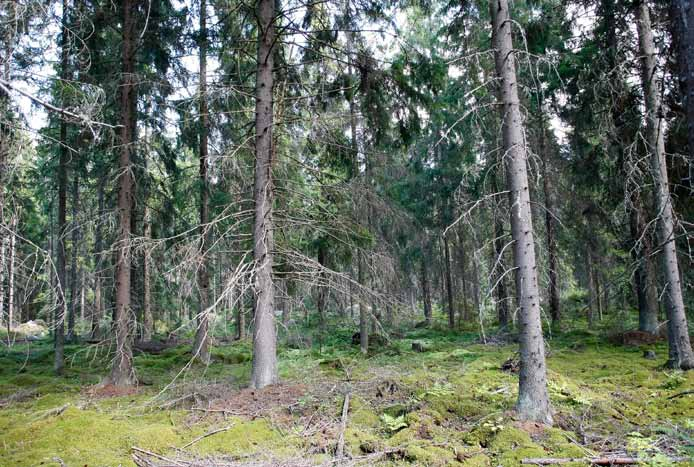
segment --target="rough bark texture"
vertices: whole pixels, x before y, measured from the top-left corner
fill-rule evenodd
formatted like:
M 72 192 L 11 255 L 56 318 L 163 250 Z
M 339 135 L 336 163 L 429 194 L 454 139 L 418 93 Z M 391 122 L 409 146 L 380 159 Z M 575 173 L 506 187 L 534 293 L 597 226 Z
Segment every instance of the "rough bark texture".
M 359 297 L 359 318 L 360 340 L 360 350 L 362 354 L 367 354 L 369 346 L 369 314 L 365 301 L 360 292 Z M 358 282 L 363 285 L 365 282 L 363 253 L 358 252 Z
M 655 213 L 657 217 L 657 235 L 661 249 L 661 271 L 665 284 L 665 303 L 671 328 L 670 346 L 677 351 L 677 361 L 670 364 L 685 369 L 694 369 L 694 358 L 689 337 L 681 285 L 674 230 L 675 224 L 672 204 L 669 191 L 668 176 L 665 157 L 664 136 L 665 127 L 659 92 L 659 82 L 656 72 L 656 55 L 648 5 L 642 1 L 637 7 L 637 27 L 639 38 L 639 52 L 641 64 L 641 77 L 645 102 L 647 126 L 647 137 L 649 148 L 651 169 L 655 183 Z
M 447 236 L 444 235 L 443 239 L 444 247 L 445 271 L 446 289 L 447 293 L 448 311 L 448 322 L 449 328 L 453 329 L 455 326 L 455 309 L 453 285 L 450 262 L 450 250 Z
M 200 204 L 199 208 L 200 214 L 200 261 L 197 273 L 197 279 L 199 294 L 199 306 L 195 339 L 193 349 L 194 356 L 204 363 L 209 363 L 210 359 L 208 328 L 209 328 L 208 315 L 210 303 L 209 297 L 210 293 L 207 255 L 209 246 L 209 197 L 207 172 L 208 158 L 208 112 L 206 87 L 207 47 L 206 0 L 200 0 L 200 18 L 199 31 L 200 35 L 199 54 L 199 111 L 200 115 L 199 126 L 199 164 Z
M 67 340 L 70 342 L 75 339 L 75 321 L 77 302 L 77 298 L 80 288 L 78 278 L 78 274 L 79 232 L 79 227 L 77 218 L 78 214 L 79 192 L 79 179 L 78 170 L 74 163 L 75 156 L 73 153 L 73 175 L 72 198 L 72 223 L 71 256 L 70 277 L 69 281 L 70 289 L 70 294 L 67 335 Z
M 561 320 L 560 302 L 558 284 L 558 259 L 555 230 L 554 207 L 554 202 L 549 167 L 549 152 L 547 148 L 545 122 L 544 115 L 541 116 L 540 149 L 540 154 L 543 159 L 542 166 L 542 183 L 545 208 L 546 246 L 547 250 L 548 284 L 547 297 L 549 308 L 549 312 L 553 323 L 557 323 Z
M 467 322 L 470 318 L 469 314 L 468 295 L 468 285 L 466 277 L 467 267 L 467 257 L 464 243 L 464 239 L 461 232 L 457 237 L 456 251 L 458 255 L 458 262 L 462 294 L 462 306 L 460 310 L 460 321 Z
M 516 274 L 516 288 L 520 311 L 520 356 L 521 362 L 517 408 L 519 415 L 522 419 L 550 424 L 552 420 L 547 387 L 545 354 L 542 330 L 531 211 L 526 163 L 527 155 L 523 132 L 523 125 L 519 102 L 511 32 L 512 24 L 507 0 L 489 0 L 492 15 L 493 41 L 497 77 L 500 81 L 501 114 L 503 119 L 503 145 L 511 210 L 511 226 Z
M 278 382 L 276 346 L 276 326 L 274 314 L 274 290 L 272 273 L 273 263 L 273 223 L 272 214 L 273 194 L 272 171 L 273 149 L 273 80 L 274 46 L 276 41 L 275 18 L 275 0 L 257 0 L 258 35 L 255 124 L 256 134 L 255 186 L 254 190 L 255 208 L 255 217 L 253 237 L 254 244 L 255 278 L 255 292 L 253 352 L 251 387 L 261 388 Z
M 103 229 L 102 225 L 104 212 L 104 189 L 103 180 L 97 185 L 98 220 L 95 229 L 95 251 L 96 259 L 94 283 L 94 303 L 92 315 L 91 330 L 90 337 L 93 339 L 97 337 L 99 330 L 99 323 L 103 315 L 102 278 L 101 276 L 103 267 Z
M 118 203 L 119 233 L 116 247 L 117 253 L 115 292 L 116 303 L 115 312 L 115 335 L 116 341 L 115 354 L 109 378 L 109 382 L 117 386 L 129 386 L 135 382 L 132 358 L 131 307 L 131 250 L 130 246 L 131 226 L 131 216 L 133 201 L 133 183 L 131 161 L 131 153 L 134 142 L 135 96 L 135 39 L 134 16 L 137 0 L 124 0 L 122 4 L 122 82 L 120 91 L 121 133 L 121 142 L 118 179 L 119 184 Z
M 686 116 L 687 128 L 688 157 L 690 165 L 690 187 L 694 187 L 694 174 L 692 170 L 694 163 L 694 8 L 691 0 L 672 0 L 671 7 L 671 24 L 673 40 L 677 53 L 678 75 L 683 104 Z
M 630 213 L 630 232 L 632 239 L 632 254 L 637 264 L 634 279 L 637 296 L 639 316 L 639 330 L 655 334 L 658 329 L 658 317 L 659 307 L 657 289 L 657 277 L 653 261 L 651 239 L 646 231 L 645 217 L 640 200 L 633 198 Z
M 56 277 L 57 281 L 57 289 L 54 325 L 54 370 L 56 374 L 62 374 L 64 369 L 64 323 L 66 307 L 65 295 L 66 281 L 66 263 L 65 248 L 67 199 L 67 168 L 68 162 L 67 133 L 67 123 L 61 118 L 60 127 L 60 141 L 61 139 L 58 172 L 58 229 Z M 69 0 L 63 0 L 63 9 L 61 43 L 61 79 L 69 79 L 68 60 L 69 52 L 68 29 L 68 22 Z M 62 105 L 67 104 L 62 97 Z
M 423 257 L 421 260 L 421 283 L 422 293 L 423 309 L 425 321 L 427 325 L 430 325 L 432 318 L 432 308 L 427 263 L 426 264 L 427 258 Z
M 153 314 L 151 304 L 151 276 L 152 262 L 150 249 L 146 248 L 143 253 L 143 291 L 142 340 L 146 342 L 151 341 L 154 328 Z M 145 205 L 144 212 L 144 228 L 143 235 L 146 240 L 151 239 L 152 233 L 152 228 L 151 213 L 149 208 Z
M 10 227 L 9 265 L 8 272 L 8 292 L 7 315 L 7 325 L 8 333 L 12 330 L 15 319 L 14 313 L 15 307 L 15 272 L 16 250 L 16 240 L 17 236 L 15 234 L 17 227 L 17 217 L 13 215 Z

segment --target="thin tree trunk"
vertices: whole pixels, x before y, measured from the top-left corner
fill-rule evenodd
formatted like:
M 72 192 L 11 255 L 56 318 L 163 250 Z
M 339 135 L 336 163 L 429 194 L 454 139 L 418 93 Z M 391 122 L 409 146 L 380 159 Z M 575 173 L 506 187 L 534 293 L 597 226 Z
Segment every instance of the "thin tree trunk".
M 634 197 L 630 211 L 630 231 L 632 239 L 632 255 L 637 264 L 634 276 L 639 312 L 639 330 L 653 334 L 657 333 L 659 306 L 657 292 L 657 279 L 652 257 L 651 237 L 645 232 L 646 228 L 643 210 L 640 205 L 641 201 Z
M 319 275 L 318 293 L 317 302 L 317 307 L 319 315 L 319 330 L 320 340 L 319 338 L 320 349 L 322 352 L 323 342 L 327 332 L 326 325 L 326 312 L 325 308 L 326 302 L 326 290 L 323 284 L 324 276 L 323 268 L 325 268 L 327 258 L 325 245 L 321 242 L 318 252 L 318 262 L 321 268 Z
M 143 328 L 142 340 L 146 342 L 151 341 L 154 329 L 154 322 L 151 304 L 151 269 L 152 265 L 151 252 L 149 247 L 145 247 L 143 254 L 143 320 L 142 324 Z M 145 205 L 144 209 L 143 232 L 145 240 L 150 240 L 152 235 L 152 228 L 151 213 L 149 208 Z
M 359 317 L 360 339 L 360 350 L 362 354 L 367 354 L 369 346 L 369 314 L 365 301 L 360 292 L 359 299 Z M 358 252 L 358 280 L 359 284 L 364 284 L 365 279 L 364 274 L 363 256 L 362 252 Z
M 122 80 L 120 100 L 121 106 L 121 145 L 118 180 L 119 184 L 118 203 L 119 225 L 118 242 L 116 246 L 117 253 L 115 295 L 116 295 L 115 324 L 116 347 L 110 375 L 110 383 L 119 386 L 130 386 L 136 381 L 132 362 L 131 299 L 131 218 L 133 202 L 133 179 L 131 161 L 131 153 L 134 143 L 134 131 L 136 93 L 135 86 L 135 19 L 132 14 L 137 11 L 137 0 L 123 0 L 122 7 Z
M 426 263 L 427 259 L 423 254 L 421 261 L 421 279 L 422 295 L 423 307 L 425 322 L 427 327 L 431 324 L 432 318 L 432 307 L 430 293 L 430 288 L 428 270 Z
M 255 208 L 255 219 L 253 237 L 254 244 L 255 278 L 255 293 L 253 355 L 251 386 L 258 389 L 277 382 L 276 327 L 274 312 L 274 290 L 272 273 L 274 240 L 272 211 L 273 197 L 272 164 L 274 155 L 273 144 L 273 80 L 274 48 L 276 43 L 275 16 L 275 0 L 258 0 L 257 16 L 258 22 L 258 43 L 257 58 L 255 128 L 256 132 L 255 159 L 255 186 L 254 190 Z
M 494 273 L 492 276 L 492 286 L 495 286 L 496 306 L 497 315 L 500 329 L 508 327 L 511 317 L 510 313 L 507 287 L 507 283 L 505 275 L 506 269 L 506 264 L 504 256 L 504 247 L 505 235 L 503 222 L 502 218 L 499 214 L 501 206 L 500 200 L 498 200 L 492 214 L 494 223 L 494 256 L 493 261 Z M 499 170 L 495 168 L 492 180 L 492 188 L 495 193 L 500 191 L 498 182 L 499 176 Z
M 13 327 L 15 318 L 14 313 L 15 303 L 15 272 L 16 250 L 16 239 L 17 217 L 13 216 L 10 228 L 9 264 L 8 279 L 8 304 L 7 323 L 8 333 Z
M 77 302 L 77 298 L 80 288 L 78 282 L 78 272 L 79 228 L 77 219 L 78 215 L 79 191 L 79 180 L 78 169 L 73 159 L 73 175 L 72 198 L 72 219 L 71 226 L 72 230 L 71 253 L 71 261 L 69 285 L 70 285 L 70 296 L 68 320 L 67 339 L 69 343 L 75 339 L 75 321 Z
M 238 302 L 236 316 L 237 336 L 236 336 L 238 340 L 244 340 L 246 337 L 246 332 L 245 313 L 244 308 L 243 297 L 241 297 Z
M 462 233 L 456 237 L 458 240 L 457 245 L 458 259 L 462 293 L 461 321 L 467 322 L 470 318 L 469 314 L 468 295 L 468 286 L 466 277 L 467 267 L 467 257 L 465 249 L 464 240 Z
M 103 221 L 102 217 L 104 214 L 104 179 L 97 185 L 98 220 L 95 229 L 95 255 L 96 259 L 94 277 L 94 306 L 92 316 L 91 330 L 90 337 L 93 339 L 97 337 L 99 329 L 99 323 L 103 316 L 102 278 L 103 260 Z
M 671 329 L 672 338 L 670 345 L 677 353 L 677 362 L 669 362 L 671 366 L 686 370 L 694 368 L 694 355 L 690 342 L 682 292 L 674 231 L 675 225 L 672 203 L 670 196 L 664 142 L 665 125 L 662 106 L 659 95 L 658 78 L 656 72 L 655 49 L 648 5 L 642 0 L 637 9 L 637 27 L 639 38 L 639 53 L 641 60 L 641 76 L 646 110 L 647 130 L 647 140 L 649 145 L 651 168 L 655 182 L 655 214 L 657 218 L 657 232 L 660 245 L 662 249 L 661 256 L 662 276 L 665 282 L 665 302 Z
M 501 115 L 503 119 L 503 145 L 511 210 L 511 228 L 512 232 L 517 295 L 520 308 L 520 351 L 521 363 L 517 409 L 522 419 L 551 424 L 552 419 L 547 388 L 544 342 L 542 333 L 536 263 L 527 171 L 527 155 L 520 109 L 511 33 L 512 24 L 507 0 L 490 0 L 493 28 L 493 42 L 497 77 L 500 81 L 500 93 Z
M 593 265 L 592 252 L 589 250 L 586 255 L 586 274 L 589 293 L 589 305 L 587 311 L 588 328 L 593 329 L 594 313 L 594 307 L 597 307 L 598 298 L 595 286 L 594 269 Z M 588 248 L 591 248 L 589 244 Z
M 694 5 L 691 0 L 672 0 L 671 11 L 671 22 L 673 41 L 676 45 L 679 81 L 683 104 L 685 110 L 687 126 L 687 135 L 688 155 L 690 172 L 689 173 L 690 187 L 694 187 Z
M 58 216 L 57 269 L 57 297 L 54 324 L 55 329 L 54 336 L 54 372 L 60 376 L 64 370 L 64 323 L 66 308 L 65 294 L 66 290 L 66 271 L 65 240 L 67 232 L 66 212 L 67 208 L 67 169 L 68 161 L 67 122 L 61 118 L 60 123 L 60 149 L 58 173 Z M 63 10 L 62 17 L 61 50 L 61 79 L 68 80 L 70 75 L 68 68 L 69 46 L 68 33 L 69 35 L 68 14 L 70 10 L 69 0 L 63 0 L 62 5 Z M 61 106 L 66 107 L 67 103 L 64 95 L 61 94 Z
M 0 325 L 2 321 L 8 319 L 5 315 L 5 283 L 6 245 L 6 240 L 8 236 L 4 230 L 0 233 L 0 307 Z M 2 194 L 2 188 L 0 188 L 0 226 L 4 226 L 3 221 L 4 201 L 4 197 Z M 4 169 L 0 166 L 0 170 Z M 3 175 L 0 172 L 0 177 Z
M 199 27 L 200 33 L 199 56 L 199 85 L 200 139 L 199 154 L 200 226 L 199 230 L 200 236 L 200 261 L 197 273 L 197 278 L 199 293 L 199 308 L 197 318 L 197 325 L 193 353 L 200 361 L 206 364 L 210 362 L 208 309 L 210 305 L 209 296 L 208 252 L 209 244 L 209 193 L 207 172 L 208 158 L 208 112 L 206 88 L 207 66 L 207 32 L 206 17 L 207 13 L 206 0 L 200 0 L 200 22 Z
M 455 328 L 455 309 L 453 285 L 450 262 L 450 255 L 448 239 L 444 234 L 443 239 L 445 268 L 448 309 L 448 322 L 450 330 Z
M 560 302 L 558 284 L 558 271 L 557 248 L 555 234 L 554 203 L 553 195 L 550 177 L 549 162 L 549 153 L 547 149 L 544 114 L 541 115 L 540 146 L 540 152 L 543 159 L 542 164 L 542 178 L 543 194 L 545 206 L 545 217 L 548 276 L 548 302 L 550 315 L 553 323 L 558 323 L 561 318 Z

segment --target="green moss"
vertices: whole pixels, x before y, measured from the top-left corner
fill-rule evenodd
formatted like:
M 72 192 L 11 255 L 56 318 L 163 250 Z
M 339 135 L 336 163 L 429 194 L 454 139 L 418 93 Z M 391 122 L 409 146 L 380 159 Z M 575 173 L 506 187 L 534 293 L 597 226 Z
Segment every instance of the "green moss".
M 350 423 L 362 428 L 379 428 L 382 424 L 379 416 L 371 406 L 361 398 L 357 396 L 352 396 L 350 400 L 350 413 L 349 417 Z M 342 400 L 339 401 L 340 412 L 341 412 Z
M 523 458 L 544 457 L 547 455 L 546 451 L 539 445 L 532 441 L 529 434 L 523 430 L 507 426 L 497 432 L 489 444 L 489 449 L 496 454 L 497 464 L 506 467 L 518 466 L 522 464 L 520 462 Z

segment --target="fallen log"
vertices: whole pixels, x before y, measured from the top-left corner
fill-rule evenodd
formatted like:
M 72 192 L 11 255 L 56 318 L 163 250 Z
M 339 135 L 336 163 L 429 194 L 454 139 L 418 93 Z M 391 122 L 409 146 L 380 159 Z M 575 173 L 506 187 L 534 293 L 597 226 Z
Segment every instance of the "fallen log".
M 593 465 L 636 465 L 647 460 L 643 458 L 633 457 L 585 457 L 583 458 L 525 458 L 521 460 L 521 464 L 548 465 L 565 464 L 575 462 L 589 463 Z M 669 462 L 686 462 L 691 460 L 691 458 L 684 457 L 668 458 Z
M 344 445 L 345 441 L 344 437 L 347 425 L 347 419 L 349 406 L 350 394 L 348 391 L 345 395 L 343 404 L 340 429 L 335 456 L 338 462 L 343 458 L 344 454 Z

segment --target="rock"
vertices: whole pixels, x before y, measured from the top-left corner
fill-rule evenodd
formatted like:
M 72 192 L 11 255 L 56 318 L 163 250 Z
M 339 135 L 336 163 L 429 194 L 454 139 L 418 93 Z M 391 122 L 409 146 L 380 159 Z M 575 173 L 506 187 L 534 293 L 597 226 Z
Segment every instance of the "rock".
M 28 340 L 33 340 L 43 338 L 48 336 L 48 327 L 43 320 L 31 320 L 27 322 L 22 323 L 13 329 L 16 333 L 24 335 Z
M 415 341 L 414 343 L 413 341 L 411 346 L 413 351 L 423 353 L 421 352 L 426 352 L 430 350 L 428 346 L 424 343 L 419 341 Z
M 654 360 L 656 359 L 656 353 L 652 350 L 646 350 L 645 352 L 644 350 L 643 356 L 645 359 Z

